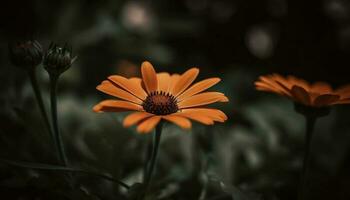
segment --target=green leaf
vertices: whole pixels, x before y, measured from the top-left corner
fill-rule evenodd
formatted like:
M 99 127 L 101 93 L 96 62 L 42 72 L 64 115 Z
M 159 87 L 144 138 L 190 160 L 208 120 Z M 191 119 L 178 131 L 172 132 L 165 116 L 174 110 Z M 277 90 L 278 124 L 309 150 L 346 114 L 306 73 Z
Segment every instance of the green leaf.
M 31 169 L 41 170 L 58 171 L 76 173 L 80 173 L 98 177 L 101 178 L 117 183 L 121 186 L 129 190 L 130 186 L 119 180 L 109 176 L 95 172 L 92 172 L 84 170 L 61 166 L 38 163 L 27 162 L 19 161 L 15 161 L 11 160 L 3 159 L 0 158 L 0 162 L 2 162 L 6 164 L 18 167 L 26 168 Z

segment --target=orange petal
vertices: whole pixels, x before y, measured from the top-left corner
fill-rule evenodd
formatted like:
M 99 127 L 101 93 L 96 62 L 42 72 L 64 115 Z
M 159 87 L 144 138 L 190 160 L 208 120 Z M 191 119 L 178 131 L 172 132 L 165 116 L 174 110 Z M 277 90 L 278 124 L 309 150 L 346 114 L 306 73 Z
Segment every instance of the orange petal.
M 282 94 L 288 95 L 288 90 L 287 90 L 276 81 L 272 75 L 267 75 L 269 76 L 261 76 L 259 77 L 260 81 L 259 81 L 261 86 L 264 82 L 264 84 L 266 87 L 270 87 L 272 91 L 273 90 L 276 91 L 278 93 L 284 95 Z M 259 86 L 259 83 L 256 83 L 256 85 L 258 84 Z
M 265 88 L 267 90 L 273 91 L 279 93 L 277 89 L 273 86 L 272 86 L 269 84 L 265 82 L 259 80 L 259 81 L 254 82 L 255 87 Z
M 213 119 L 214 121 L 223 122 L 227 120 L 227 117 L 225 113 L 220 110 L 216 109 L 208 108 L 190 108 L 188 109 L 183 109 L 181 113 L 197 113 L 201 115 L 206 116 Z
M 343 99 L 346 98 L 350 98 L 350 85 L 344 85 L 346 86 L 342 86 L 335 91 L 336 94 L 341 96 Z
M 93 111 L 98 113 L 109 112 L 126 112 L 130 111 L 129 109 L 119 108 L 104 106 L 98 104 L 93 107 Z
M 157 74 L 158 84 L 158 91 L 168 92 L 170 84 L 170 75 L 168 73 L 162 72 L 164 73 L 159 73 Z
M 313 103 L 314 106 L 318 107 L 327 106 L 337 102 L 339 100 L 339 96 L 338 95 L 324 94 L 325 95 L 321 95 L 317 97 Z
M 147 94 L 141 86 L 134 81 L 128 79 L 124 77 L 117 75 L 112 75 L 107 78 L 122 88 L 134 95 L 142 100 L 143 100 L 146 98 Z
M 276 94 L 288 96 L 292 96 L 288 94 L 290 93 L 288 92 L 283 92 L 280 90 L 276 89 L 276 88 L 271 86 L 264 82 L 258 81 L 260 82 L 255 82 L 255 89 L 261 91 L 276 93 Z
M 274 91 L 277 89 L 273 86 L 272 86 L 269 84 L 263 81 L 259 80 L 257 81 L 255 81 L 254 84 L 256 87 L 263 87 L 267 89 L 269 89 Z
M 180 101 L 184 99 L 199 93 L 211 87 L 216 84 L 220 81 L 220 78 L 210 78 L 199 82 L 193 85 L 188 89 L 178 96 L 177 99 Z
M 189 120 L 186 118 L 172 114 L 168 115 L 162 116 L 162 118 L 175 124 L 181 127 L 182 128 L 186 129 L 190 129 L 191 128 L 191 124 L 190 120 Z
M 271 78 L 271 75 L 267 75 L 265 76 L 260 76 L 259 78 L 260 82 L 266 83 L 268 85 L 273 88 L 278 89 L 280 87 L 277 83 L 276 81 Z
M 128 127 L 133 125 L 143 120 L 152 116 L 153 116 L 153 114 L 145 112 L 136 112 L 129 114 L 123 121 L 123 123 L 124 127 Z
M 145 120 L 141 123 L 138 125 L 137 130 L 138 132 L 143 133 L 148 133 L 152 130 L 153 130 L 156 125 L 160 122 L 161 118 L 160 116 L 154 116 L 152 117 L 151 117 Z
M 281 95 L 283 94 L 274 88 L 266 86 L 265 83 L 261 82 L 255 82 L 255 89 L 260 91 L 271 92 L 276 93 Z
M 185 117 L 196 121 L 202 123 L 206 125 L 210 125 L 214 124 L 214 123 L 213 119 L 204 115 L 197 113 L 192 112 L 188 112 L 184 113 L 185 112 L 180 112 L 173 115 L 175 115 Z
M 109 81 L 103 81 L 101 84 L 96 87 L 98 90 L 105 93 L 116 97 L 125 100 L 130 101 L 137 104 L 142 104 L 142 100 L 141 100 L 128 92 L 122 89 L 121 89 L 114 85 Z
M 288 81 L 287 79 L 282 76 L 283 75 L 278 74 L 274 73 L 276 74 L 272 74 L 272 77 L 281 88 L 282 89 L 281 92 L 285 94 L 283 95 L 290 96 L 291 96 L 291 95 L 290 91 L 293 85 L 289 82 Z
M 170 76 L 169 87 L 167 92 L 173 93 L 172 92 L 176 84 L 180 78 L 180 75 L 178 74 L 173 74 Z
M 317 82 L 313 84 L 312 84 L 310 89 L 313 93 L 324 94 L 330 93 L 332 92 L 332 88 L 331 87 L 328 83 L 324 82 Z
M 347 93 L 350 92 L 350 84 L 347 85 L 345 85 L 340 87 L 335 91 L 341 93 L 343 92 Z
M 143 110 L 142 106 L 126 101 L 118 100 L 106 100 L 102 101 L 94 106 L 93 110 L 96 112 L 114 112 L 131 111 L 135 110 L 137 111 L 141 111 Z
M 182 74 L 177 82 L 174 86 L 173 91 L 172 89 L 172 94 L 175 96 L 177 96 L 183 92 L 184 90 L 188 88 L 190 84 L 194 81 L 198 74 L 199 73 L 199 69 L 197 68 L 192 68 L 188 70 L 183 74 Z
M 224 95 L 219 98 L 219 102 L 229 102 L 229 99 L 225 96 Z
M 138 87 L 143 89 L 143 91 L 146 91 L 146 90 L 143 83 L 142 79 L 138 77 L 133 77 L 129 78 L 129 80 L 138 86 Z M 144 93 L 147 94 L 146 92 Z
M 272 74 L 273 79 L 277 82 L 284 88 L 289 91 L 292 87 L 293 86 L 286 78 L 279 74 L 273 73 L 275 74 Z
M 141 70 L 143 82 L 148 93 L 149 94 L 154 91 L 157 91 L 158 87 L 158 82 L 156 73 L 152 65 L 152 64 L 147 61 L 146 61 L 142 63 Z
M 334 103 L 335 104 L 350 104 L 350 98 L 345 98 L 347 99 L 342 99 Z
M 224 94 L 217 92 L 204 92 L 190 97 L 178 103 L 179 108 L 184 108 L 195 107 L 209 104 L 224 100 L 225 97 Z
M 132 77 L 128 79 L 130 80 L 128 81 L 130 81 L 136 84 L 141 86 L 142 84 L 142 79 L 137 77 Z
M 287 78 L 288 82 L 290 82 L 293 88 L 294 84 L 295 85 L 303 88 L 304 90 L 309 91 L 310 89 L 310 84 L 306 81 L 302 79 L 298 78 L 294 76 L 289 75 Z
M 291 93 L 295 99 L 297 101 L 301 103 L 306 105 L 310 105 L 310 97 L 308 93 L 304 88 L 297 86 L 293 86 L 291 92 Z

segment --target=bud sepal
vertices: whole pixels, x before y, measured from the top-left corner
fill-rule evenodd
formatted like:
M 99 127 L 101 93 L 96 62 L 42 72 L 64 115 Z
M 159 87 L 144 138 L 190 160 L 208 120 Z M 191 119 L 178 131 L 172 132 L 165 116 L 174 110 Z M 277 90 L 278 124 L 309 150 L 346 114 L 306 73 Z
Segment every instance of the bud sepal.
M 75 60 L 78 57 L 73 57 L 72 54 L 72 48 L 70 47 L 66 44 L 62 47 L 58 46 L 57 44 L 51 43 L 49 48 L 44 57 L 43 65 L 47 72 L 51 75 L 58 76 L 70 68 L 72 64 Z

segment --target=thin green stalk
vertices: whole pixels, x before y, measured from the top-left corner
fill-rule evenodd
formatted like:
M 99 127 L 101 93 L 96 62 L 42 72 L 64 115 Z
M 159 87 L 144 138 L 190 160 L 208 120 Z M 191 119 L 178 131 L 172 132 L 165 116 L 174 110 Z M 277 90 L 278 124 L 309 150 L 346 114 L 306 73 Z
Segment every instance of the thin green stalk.
M 154 138 L 153 147 L 150 163 L 148 170 L 147 176 L 146 176 L 145 180 L 145 184 L 146 190 L 149 185 L 152 177 L 155 165 L 157 158 L 159 147 L 160 142 L 161 138 L 163 122 L 161 121 L 156 127 Z
M 307 178 L 309 167 L 310 158 L 311 150 L 311 145 L 314 127 L 317 119 L 315 116 L 309 116 L 305 115 L 306 120 L 306 124 L 305 143 L 305 149 L 303 161 L 303 166 L 301 174 L 301 178 L 299 187 L 298 198 L 300 200 L 304 200 L 306 195 L 305 193 L 307 185 Z
M 44 120 L 45 125 L 54 143 L 55 143 L 55 137 L 53 131 L 52 131 L 48 116 L 46 110 L 43 100 L 41 92 L 39 87 L 35 70 L 30 70 L 28 72 L 33 90 L 36 98 L 37 103 L 39 107 L 42 117 Z
M 151 138 L 148 142 L 147 146 L 146 147 L 146 152 L 145 159 L 144 163 L 145 162 L 143 170 L 143 182 L 147 181 L 146 180 L 147 175 L 149 167 L 149 162 L 151 158 L 152 148 L 152 142 Z
M 67 158 L 64 147 L 62 139 L 62 134 L 61 136 L 58 124 L 57 109 L 57 88 L 58 76 L 50 74 L 50 92 L 51 108 L 52 120 L 53 128 L 55 136 L 56 143 L 59 154 L 59 159 L 61 164 L 65 166 L 67 166 Z
M 127 189 L 131 188 L 130 187 L 130 186 L 123 182 L 119 180 L 109 176 L 95 172 L 80 169 L 68 168 L 70 167 L 51 165 L 39 163 L 34 163 L 19 161 L 15 161 L 11 160 L 3 159 L 0 158 L 0 162 L 6 163 L 6 164 L 18 167 L 40 170 L 57 171 L 69 172 L 74 173 L 80 173 L 98 177 L 104 179 L 114 182 Z

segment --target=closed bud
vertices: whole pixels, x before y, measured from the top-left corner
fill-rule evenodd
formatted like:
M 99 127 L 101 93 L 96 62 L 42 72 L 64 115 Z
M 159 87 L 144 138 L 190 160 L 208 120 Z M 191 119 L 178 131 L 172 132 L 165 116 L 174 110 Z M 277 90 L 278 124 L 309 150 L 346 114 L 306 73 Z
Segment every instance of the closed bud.
M 43 56 L 43 52 L 42 47 L 38 41 L 34 40 L 30 40 L 26 41 L 21 41 L 15 42 L 9 45 L 9 52 L 10 58 L 12 62 L 15 66 L 31 70 L 33 69 L 42 62 Z
M 72 49 L 65 45 L 61 47 L 55 44 L 51 44 L 49 48 L 44 57 L 44 67 L 48 72 L 50 74 L 55 75 L 59 75 L 69 69 L 72 64 L 76 58 L 72 56 Z

